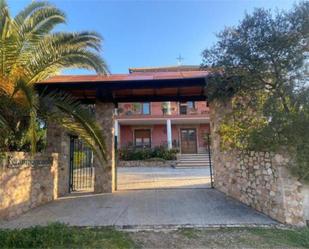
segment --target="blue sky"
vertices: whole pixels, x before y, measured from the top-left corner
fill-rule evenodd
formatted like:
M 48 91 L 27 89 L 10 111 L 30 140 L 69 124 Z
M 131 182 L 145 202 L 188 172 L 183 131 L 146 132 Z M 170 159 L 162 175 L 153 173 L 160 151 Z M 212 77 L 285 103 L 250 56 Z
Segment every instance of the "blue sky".
M 236 25 L 242 18 L 245 12 L 251 13 L 255 7 L 263 7 L 269 9 L 290 9 L 296 1 L 280 0 L 254 0 L 196 1 L 171 1 L 166 0 L 156 1 L 115 1 L 93 0 L 49 0 L 66 13 L 68 20 L 67 25 L 62 25 L 57 29 L 70 31 L 93 30 L 99 32 L 104 38 L 102 55 L 107 62 L 112 73 L 127 73 L 129 67 L 177 65 L 177 58 L 180 53 L 184 59 L 182 64 L 201 64 L 201 53 L 205 48 L 211 46 L 216 40 L 215 33 L 219 32 L 226 26 Z M 24 0 L 7 0 L 13 14 L 15 14 L 31 1 Z M 90 73 L 82 70 L 66 71 L 66 73 Z

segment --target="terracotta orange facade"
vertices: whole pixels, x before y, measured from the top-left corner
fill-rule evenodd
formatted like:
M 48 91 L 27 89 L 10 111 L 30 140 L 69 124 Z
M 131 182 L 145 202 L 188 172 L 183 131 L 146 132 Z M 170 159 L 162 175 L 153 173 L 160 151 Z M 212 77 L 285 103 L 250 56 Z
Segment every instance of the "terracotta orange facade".
M 206 101 L 162 102 L 147 102 L 146 96 L 144 102 L 134 103 L 119 103 L 116 118 L 115 128 L 118 139 L 118 148 L 126 147 L 151 148 L 158 146 L 165 146 L 170 149 L 175 148 L 179 149 L 180 153 L 194 154 L 206 152 L 207 146 L 207 136 L 210 132 L 209 119 L 209 109 Z M 172 66 L 168 67 L 129 68 L 129 75 L 133 77 L 156 77 L 161 76 L 175 78 L 175 76 L 184 77 L 188 74 L 195 77 L 208 74 L 208 72 L 203 70 L 198 66 Z M 190 96 L 190 88 L 187 89 Z
M 185 153 L 192 154 L 205 152 L 207 148 L 207 134 L 209 134 L 209 109 L 205 101 L 189 101 L 187 102 L 151 102 L 129 103 L 121 103 L 118 107 L 118 114 L 116 120 L 116 128 L 118 131 L 118 147 L 122 147 L 131 146 L 143 148 L 148 147 L 154 147 L 163 145 L 172 148 L 178 148 L 181 153 Z

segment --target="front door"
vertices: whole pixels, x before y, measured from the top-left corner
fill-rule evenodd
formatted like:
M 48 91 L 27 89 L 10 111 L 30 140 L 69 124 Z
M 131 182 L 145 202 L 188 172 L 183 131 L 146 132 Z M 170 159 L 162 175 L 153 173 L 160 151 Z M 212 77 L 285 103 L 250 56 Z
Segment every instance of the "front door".
M 197 152 L 197 144 L 196 129 L 192 128 L 187 128 L 185 129 L 181 129 L 181 153 L 186 154 L 196 154 Z

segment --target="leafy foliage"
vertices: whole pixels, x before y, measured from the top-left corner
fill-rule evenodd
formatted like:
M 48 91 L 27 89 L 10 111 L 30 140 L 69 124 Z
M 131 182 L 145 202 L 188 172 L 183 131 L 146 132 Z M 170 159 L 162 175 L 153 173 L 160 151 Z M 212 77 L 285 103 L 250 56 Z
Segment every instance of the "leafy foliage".
M 41 139 L 40 129 L 42 124 L 52 121 L 57 123 L 69 131 L 79 135 L 98 153 L 104 158 L 105 154 L 104 139 L 92 115 L 76 100 L 67 94 L 55 92 L 39 95 L 36 90 L 34 84 L 57 74 L 67 68 L 82 68 L 94 70 L 101 74 L 107 74 L 108 70 L 106 64 L 99 54 L 102 38 L 96 32 L 55 32 L 54 28 L 59 24 L 65 23 L 66 19 L 65 14 L 60 10 L 47 2 L 33 1 L 14 17 L 11 16 L 5 0 L 0 0 L 0 131 L 0 150 L 26 150 L 30 147 L 33 153 L 37 150 L 37 144 Z
M 216 68 L 216 71 L 209 80 L 207 89 L 210 100 L 219 99 L 223 102 L 232 98 L 232 111 L 226 118 L 221 127 L 220 132 L 223 141 L 222 145 L 226 148 L 232 148 L 256 150 L 270 150 L 277 151 L 283 148 L 293 156 L 298 163 L 290 169 L 302 180 L 309 180 L 309 135 L 308 131 L 309 117 L 309 88 L 308 84 L 309 34 L 309 2 L 301 2 L 288 12 L 277 12 L 273 15 L 270 10 L 257 9 L 251 14 L 247 14 L 237 27 L 230 27 L 218 34 L 219 41 L 211 48 L 203 51 L 203 67 Z
M 146 148 L 142 149 L 133 147 L 125 147 L 121 149 L 118 151 L 119 155 L 119 159 L 124 160 L 130 161 L 131 160 L 144 160 L 156 158 L 157 159 L 170 160 L 174 160 L 176 159 L 176 155 L 179 151 L 176 149 L 167 149 L 165 145 L 164 147 L 162 144 L 162 146 L 158 146 L 153 148 Z

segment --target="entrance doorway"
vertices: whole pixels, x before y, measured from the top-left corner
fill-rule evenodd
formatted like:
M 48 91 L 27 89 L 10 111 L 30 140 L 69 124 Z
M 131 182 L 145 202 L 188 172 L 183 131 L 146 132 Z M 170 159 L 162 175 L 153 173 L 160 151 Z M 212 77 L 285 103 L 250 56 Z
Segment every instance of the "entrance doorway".
M 184 128 L 180 130 L 181 136 L 181 153 L 184 154 L 197 154 L 197 142 L 196 129 L 194 128 Z

